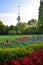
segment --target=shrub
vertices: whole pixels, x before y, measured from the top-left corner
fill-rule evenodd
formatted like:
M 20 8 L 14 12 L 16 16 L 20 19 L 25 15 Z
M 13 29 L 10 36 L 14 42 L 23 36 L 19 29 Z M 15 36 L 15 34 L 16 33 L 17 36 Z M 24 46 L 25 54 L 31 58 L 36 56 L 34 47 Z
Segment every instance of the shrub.
M 0 62 L 2 62 L 7 58 L 12 59 L 10 60 L 14 59 L 17 59 L 23 57 L 25 54 L 27 56 L 34 51 L 38 50 L 39 49 L 43 48 L 43 43 L 39 43 L 41 44 L 34 44 L 26 46 L 24 46 L 13 48 L 0 48 L 0 60 L 1 58 Z
M 11 30 L 7 32 L 11 35 L 15 35 L 16 33 L 16 31 L 15 30 Z
M 30 54 L 30 56 L 26 56 L 22 58 L 15 60 L 12 61 L 12 65 L 43 65 L 43 49 L 42 49 L 40 50 L 39 50 Z

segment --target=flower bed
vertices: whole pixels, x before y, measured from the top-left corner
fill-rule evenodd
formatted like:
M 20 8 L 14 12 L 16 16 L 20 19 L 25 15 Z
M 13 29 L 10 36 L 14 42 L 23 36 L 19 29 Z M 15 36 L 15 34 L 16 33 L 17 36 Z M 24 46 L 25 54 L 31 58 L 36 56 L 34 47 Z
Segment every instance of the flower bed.
M 5 59 L 9 58 L 11 60 L 20 58 L 26 55 L 27 56 L 31 53 L 39 49 L 43 48 L 43 43 L 38 43 L 40 44 L 31 44 L 27 46 L 25 46 L 14 48 L 0 48 L 0 65 L 3 61 L 4 62 Z
M 2 64 L 3 65 L 43 65 L 43 49 L 39 49 L 41 50 L 38 50 L 34 52 L 27 56 L 22 57 L 22 58 L 10 60 L 8 57 Z
M 20 41 L 30 39 L 32 36 L 26 36 L 22 38 L 18 38 L 15 40 L 22 40 Z
M 40 43 L 43 42 L 43 36 L 33 36 L 33 37 L 32 36 L 26 36 L 22 38 L 18 38 L 16 40 L 12 40 L 12 41 L 6 40 L 6 42 L 2 42 L 2 43 L 0 42 L 0 48 L 15 48 L 15 47 L 26 46 L 30 44 L 36 44 L 36 43 Z M 6 43 L 7 42 L 7 43 Z

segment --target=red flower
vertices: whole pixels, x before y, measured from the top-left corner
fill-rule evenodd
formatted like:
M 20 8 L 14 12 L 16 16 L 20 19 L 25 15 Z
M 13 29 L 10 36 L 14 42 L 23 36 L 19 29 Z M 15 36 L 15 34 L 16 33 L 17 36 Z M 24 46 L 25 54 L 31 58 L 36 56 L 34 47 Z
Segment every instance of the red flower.
M 12 60 L 12 64 L 9 62 L 11 62 L 9 58 L 6 59 L 3 65 L 43 65 L 43 50 L 37 50 L 37 51 L 30 54 L 30 56 L 25 56 L 21 58 L 16 60 Z
M 20 65 L 20 64 L 18 60 L 13 60 L 12 63 L 12 65 Z
M 4 61 L 3 65 L 11 65 L 11 60 L 8 58 Z

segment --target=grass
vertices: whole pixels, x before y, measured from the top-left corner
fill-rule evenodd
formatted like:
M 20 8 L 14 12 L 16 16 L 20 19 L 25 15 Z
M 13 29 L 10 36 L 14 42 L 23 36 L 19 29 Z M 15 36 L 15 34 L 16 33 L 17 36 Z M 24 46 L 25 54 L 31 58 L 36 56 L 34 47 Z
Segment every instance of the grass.
M 17 39 L 15 38 L 20 38 L 26 36 L 35 36 L 35 34 L 31 35 L 0 35 L 0 42 L 2 42 L 6 40 L 10 40 L 11 41 Z M 42 34 L 41 36 L 43 36 Z
M 25 36 L 29 36 L 27 35 L 0 35 L 0 43 L 2 40 L 2 42 L 6 40 L 10 40 L 11 41 L 17 39 L 15 38 L 20 38 Z

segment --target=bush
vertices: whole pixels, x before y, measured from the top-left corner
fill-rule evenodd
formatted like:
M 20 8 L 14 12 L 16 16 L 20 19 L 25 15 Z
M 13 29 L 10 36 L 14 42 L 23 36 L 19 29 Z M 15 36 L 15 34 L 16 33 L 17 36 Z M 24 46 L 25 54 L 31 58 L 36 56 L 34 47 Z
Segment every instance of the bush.
M 12 65 L 43 65 L 43 49 L 39 50 L 37 50 L 37 51 L 30 54 L 30 57 L 29 55 L 19 59 L 15 60 L 12 61 Z
M 8 58 L 2 63 L 0 64 L 3 65 L 43 65 L 43 49 L 38 50 L 36 51 L 31 53 L 30 55 L 26 56 L 25 55 L 21 58 L 17 59 L 14 59 L 12 60 Z
M 16 33 L 16 31 L 15 30 L 12 30 L 8 31 L 8 34 L 13 35 L 17 34 Z
M 5 48 L 0 48 L 0 60 L 1 58 L 0 62 L 2 62 L 7 58 L 12 59 L 10 60 L 15 59 L 17 59 L 23 57 L 25 54 L 27 56 L 34 51 L 38 50 L 39 49 L 43 48 L 43 43 L 39 43 L 41 44 L 32 44 L 28 46 L 23 46 L 15 48 L 7 48 L 3 49 Z
M 22 32 L 18 30 L 17 33 L 18 34 L 20 34 L 18 35 L 22 34 Z

